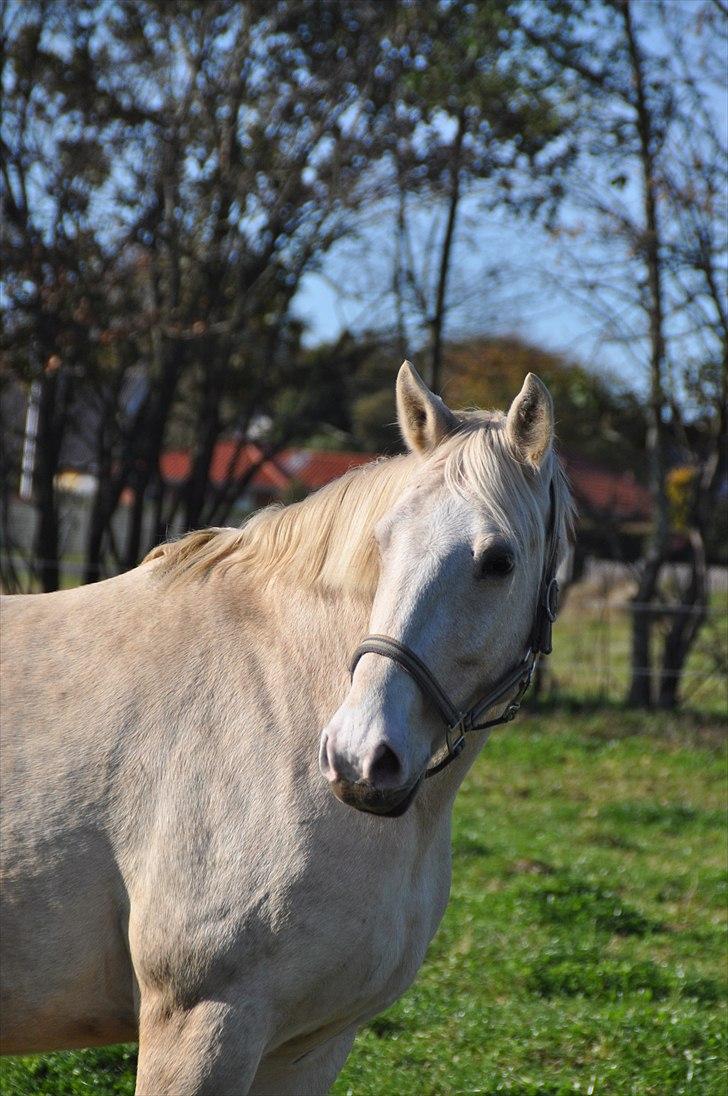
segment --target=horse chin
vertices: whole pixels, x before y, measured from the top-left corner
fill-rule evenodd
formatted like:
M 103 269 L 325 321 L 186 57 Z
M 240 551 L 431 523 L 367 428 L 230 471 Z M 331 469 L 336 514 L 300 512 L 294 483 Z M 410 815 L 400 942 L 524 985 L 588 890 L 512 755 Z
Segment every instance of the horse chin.
M 396 818 L 405 814 L 414 800 L 421 784 L 421 776 L 409 788 L 394 794 L 376 789 L 366 782 L 350 783 L 338 780 L 331 784 L 332 791 L 340 801 L 362 812 L 388 818 Z

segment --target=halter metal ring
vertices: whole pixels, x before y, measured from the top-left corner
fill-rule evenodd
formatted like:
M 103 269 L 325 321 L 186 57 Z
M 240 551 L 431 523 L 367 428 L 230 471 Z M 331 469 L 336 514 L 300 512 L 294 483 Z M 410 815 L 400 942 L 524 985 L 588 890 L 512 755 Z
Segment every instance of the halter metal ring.
M 446 731 L 446 743 L 448 751 L 450 757 L 453 758 L 459 755 L 465 745 L 465 717 L 462 717 L 458 723 L 453 726 L 447 726 Z M 458 736 L 453 739 L 454 734 Z

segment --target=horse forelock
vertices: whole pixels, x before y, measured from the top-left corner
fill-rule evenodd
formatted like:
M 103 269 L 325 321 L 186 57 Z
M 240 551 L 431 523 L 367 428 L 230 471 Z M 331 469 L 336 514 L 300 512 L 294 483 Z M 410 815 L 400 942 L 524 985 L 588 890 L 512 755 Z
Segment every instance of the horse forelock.
M 270 506 L 252 516 L 243 527 L 199 530 L 153 550 L 143 562 L 156 561 L 155 573 L 161 581 L 199 580 L 215 570 L 233 567 L 261 586 L 278 577 L 301 587 L 373 596 L 379 577 L 379 556 L 373 531 L 376 524 L 399 499 L 415 475 L 441 474 L 448 488 L 484 511 L 521 551 L 543 546 L 544 529 L 538 494 L 534 491 L 533 470 L 518 463 L 505 438 L 505 417 L 497 412 L 462 412 L 458 414 L 459 429 L 444 440 L 430 456 L 424 459 L 411 455 L 379 460 L 351 471 L 297 504 Z M 566 480 L 555 454 L 551 454 L 543 478 L 554 477 L 555 525 L 562 549 L 566 546 L 571 524 L 571 504 Z
M 573 508 L 568 482 L 557 454 L 552 448 L 542 469 L 536 470 L 518 459 L 508 442 L 506 434 L 506 416 L 500 412 L 458 412 L 460 429 L 440 446 L 433 458 L 443 462 L 445 482 L 449 489 L 480 509 L 499 531 L 507 535 L 520 555 L 535 549 L 539 555 L 543 551 L 545 530 L 538 482 L 546 489 L 553 481 L 554 524 L 560 555 L 564 552 L 572 534 Z

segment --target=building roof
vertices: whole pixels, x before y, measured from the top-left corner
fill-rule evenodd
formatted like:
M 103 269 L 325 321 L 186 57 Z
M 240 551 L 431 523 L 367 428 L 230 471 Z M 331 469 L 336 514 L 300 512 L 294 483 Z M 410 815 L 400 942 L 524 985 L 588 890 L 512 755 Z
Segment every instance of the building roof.
M 210 480 L 216 487 L 231 479 L 244 480 L 252 471 L 252 477 L 246 482 L 254 489 L 274 493 L 285 491 L 291 483 L 301 483 L 308 491 L 313 491 L 337 478 L 350 469 L 369 462 L 375 458 L 375 454 L 338 451 L 319 451 L 291 448 L 283 450 L 267 461 L 260 447 L 254 443 L 238 443 L 234 441 L 222 441 L 215 446 L 210 471 Z M 183 483 L 190 474 L 192 463 L 189 452 L 179 450 L 163 452 L 159 461 L 162 478 L 171 483 Z
M 278 460 L 278 464 L 285 469 L 292 479 L 304 484 L 307 488 L 314 490 L 332 481 L 351 469 L 370 462 L 376 458 L 377 454 L 342 451 L 322 451 L 291 449 L 283 452 Z
M 282 493 L 293 483 L 301 484 L 307 491 L 315 491 L 351 469 L 376 459 L 377 454 L 345 451 L 319 451 L 296 448 L 285 449 L 266 461 L 261 448 L 252 442 L 221 441 L 215 448 L 211 464 L 210 481 L 218 487 L 232 477 L 242 481 L 252 470 L 252 476 L 245 484 L 255 490 L 273 495 Z M 618 473 L 598 467 L 580 458 L 566 454 L 563 459 L 579 509 L 591 515 L 605 514 L 620 520 L 644 520 L 651 514 L 650 492 L 630 473 Z M 179 450 L 162 453 L 160 464 L 163 478 L 170 483 L 185 482 L 191 470 L 191 458 L 187 452 Z
M 579 458 L 565 455 L 564 463 L 570 484 L 578 507 L 593 516 L 598 514 L 609 515 L 620 520 L 643 520 L 651 517 L 652 505 L 649 491 L 639 483 L 632 472 L 621 473 L 599 468 Z

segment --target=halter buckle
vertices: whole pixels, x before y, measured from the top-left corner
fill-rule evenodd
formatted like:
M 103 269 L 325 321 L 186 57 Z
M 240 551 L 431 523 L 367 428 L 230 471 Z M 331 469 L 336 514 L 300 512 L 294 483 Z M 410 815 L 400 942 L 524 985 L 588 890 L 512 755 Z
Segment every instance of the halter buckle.
M 446 735 L 446 742 L 448 750 L 448 754 L 450 758 L 455 758 L 461 753 L 465 745 L 465 715 L 456 724 L 447 728 Z M 456 733 L 458 737 L 453 741 L 452 735 Z

